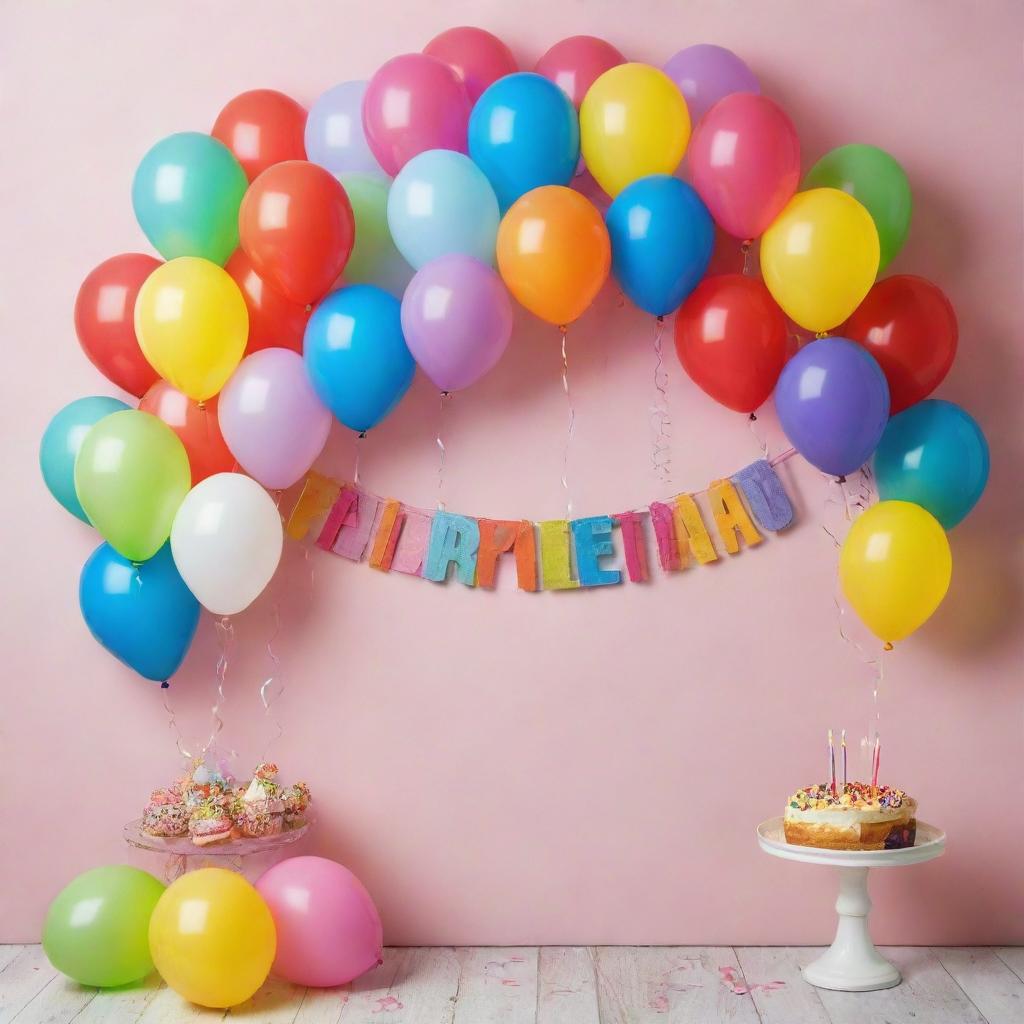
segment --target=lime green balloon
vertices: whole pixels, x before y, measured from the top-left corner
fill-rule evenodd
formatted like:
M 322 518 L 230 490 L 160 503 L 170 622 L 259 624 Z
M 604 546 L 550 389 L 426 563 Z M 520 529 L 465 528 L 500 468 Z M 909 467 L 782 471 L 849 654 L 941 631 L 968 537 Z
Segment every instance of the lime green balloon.
M 137 562 L 151 559 L 167 540 L 175 514 L 191 487 L 191 473 L 187 454 L 177 435 L 163 422 L 150 414 L 135 410 L 126 410 L 104 417 L 87 433 L 76 458 L 74 474 L 76 494 L 89 520 L 109 544 L 125 558 Z
M 105 988 L 125 985 L 145 978 L 153 969 L 148 940 L 149 921 L 155 906 L 165 889 L 163 884 L 147 872 L 127 866 L 105 866 L 88 871 L 76 877 L 51 903 L 45 922 L 42 942 L 45 953 L 54 967 L 81 984 Z
M 398 251 L 393 241 L 388 224 L 387 213 L 389 183 L 373 175 L 351 173 L 338 175 L 351 203 L 355 224 L 355 243 L 343 273 L 343 279 L 346 284 L 367 283 L 377 285 L 400 299 L 414 272 Z
M 901 165 L 889 154 L 878 147 L 862 144 L 850 144 L 832 150 L 820 159 L 808 172 L 801 187 L 802 190 L 825 187 L 841 190 L 853 196 L 867 209 L 875 223 L 879 238 L 880 250 L 879 273 L 883 270 L 902 247 L 908 234 L 912 212 L 912 199 L 909 181 Z

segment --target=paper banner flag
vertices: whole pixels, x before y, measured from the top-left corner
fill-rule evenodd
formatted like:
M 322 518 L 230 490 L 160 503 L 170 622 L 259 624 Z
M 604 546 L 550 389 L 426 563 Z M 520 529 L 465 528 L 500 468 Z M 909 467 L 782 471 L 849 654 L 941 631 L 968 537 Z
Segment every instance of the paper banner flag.
M 355 492 L 358 499 L 350 508 L 342 523 L 332 548 L 334 553 L 354 561 L 359 561 L 363 558 L 374 524 L 381 500 L 366 492 L 359 490 Z
M 316 542 L 318 546 L 325 550 L 332 550 L 341 528 L 352 510 L 358 507 L 358 492 L 349 486 L 344 485 L 324 522 Z
M 501 554 L 513 551 L 516 562 L 518 586 L 521 590 L 536 591 L 536 545 L 532 523 L 524 520 L 510 521 L 479 519 L 478 523 L 480 538 L 477 559 L 477 586 L 493 588 L 495 584 L 497 561 Z
M 783 530 L 792 523 L 794 516 L 793 507 L 775 471 L 767 461 L 762 459 L 741 470 L 732 477 L 732 481 L 738 486 L 747 502 L 753 517 L 762 528 L 775 531 Z
M 734 485 L 728 480 L 718 480 L 711 484 L 708 491 L 709 501 L 718 532 L 729 554 L 736 554 L 739 550 L 738 531 L 746 543 L 751 546 L 761 543 L 762 539 L 741 501 Z
M 699 564 L 705 564 L 717 560 L 717 554 L 695 501 L 691 495 L 678 495 L 674 504 L 674 523 L 681 567 L 686 568 L 690 562 L 690 554 L 694 556 Z
M 544 590 L 559 590 L 574 589 L 580 586 L 579 581 L 572 578 L 568 520 L 554 520 L 539 522 L 542 576 L 542 585 Z
M 662 502 L 654 502 L 649 507 L 650 517 L 655 534 L 660 564 L 663 571 L 667 573 L 678 570 L 682 567 L 678 546 L 676 542 L 673 510 L 669 505 Z
M 437 582 L 446 582 L 449 565 L 454 562 L 456 566 L 456 578 L 467 586 L 475 586 L 477 552 L 480 544 L 480 532 L 475 519 L 438 510 L 434 516 L 427 559 L 423 572 L 424 578 Z
M 533 523 L 523 519 L 519 525 L 514 550 L 517 572 L 517 581 L 519 589 L 530 592 L 535 592 L 539 589 L 537 577 L 537 551 L 536 538 Z
M 627 573 L 631 582 L 642 582 L 648 580 L 648 566 L 641 517 L 641 513 L 631 511 L 617 514 L 614 518 L 620 527 Z M 667 522 L 671 529 L 671 513 Z M 672 541 L 674 547 L 674 537 Z
M 400 502 L 389 498 L 384 502 L 369 559 L 370 567 L 387 572 L 390 568 L 404 519 Z
M 404 521 L 396 544 L 391 566 L 393 571 L 419 576 L 425 559 L 430 537 L 433 515 L 406 507 L 404 511 Z
M 606 515 L 576 519 L 571 522 L 579 581 L 579 586 L 586 587 L 620 584 L 621 580 L 621 571 L 609 569 L 600 567 L 600 558 L 614 554 L 614 547 L 610 537 L 614 524 L 612 517 Z
M 286 532 L 292 539 L 299 541 L 303 540 L 313 522 L 328 513 L 340 492 L 341 484 L 312 470 L 307 476 L 299 498 L 292 510 L 287 523 Z

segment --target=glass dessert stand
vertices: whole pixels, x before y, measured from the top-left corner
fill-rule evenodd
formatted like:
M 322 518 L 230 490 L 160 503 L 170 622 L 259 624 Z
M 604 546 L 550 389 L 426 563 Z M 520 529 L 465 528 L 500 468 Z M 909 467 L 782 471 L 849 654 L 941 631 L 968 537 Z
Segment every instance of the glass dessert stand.
M 784 836 L 783 818 L 779 816 L 761 823 L 757 829 L 758 842 L 764 852 L 786 860 L 837 867 L 839 875 L 839 893 L 836 905 L 838 923 L 835 941 L 825 953 L 802 970 L 804 980 L 817 987 L 850 992 L 869 991 L 893 987 L 901 982 L 898 969 L 883 957 L 871 940 L 868 924 L 871 903 L 868 893 L 868 872 L 873 868 L 908 866 L 933 859 L 944 852 L 946 836 L 944 832 L 921 821 L 917 822 L 915 846 L 899 849 L 875 851 L 849 851 L 822 849 L 786 843 Z

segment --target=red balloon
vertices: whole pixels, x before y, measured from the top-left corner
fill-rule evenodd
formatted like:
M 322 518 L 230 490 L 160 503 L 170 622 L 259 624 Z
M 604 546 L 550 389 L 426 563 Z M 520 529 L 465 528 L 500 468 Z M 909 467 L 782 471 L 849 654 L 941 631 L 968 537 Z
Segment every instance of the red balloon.
M 74 309 L 75 328 L 82 348 L 91 362 L 114 384 L 137 397 L 141 397 L 160 376 L 146 360 L 139 346 L 134 327 L 134 308 L 137 295 L 144 281 L 162 262 L 146 254 L 130 253 L 115 256 L 98 265 L 84 280 L 79 290 Z
M 762 405 L 772 392 L 787 358 L 787 331 L 784 316 L 764 284 L 759 279 L 739 274 L 706 277 L 690 295 L 679 310 L 675 324 L 675 340 L 678 357 L 687 374 L 708 394 L 718 402 L 739 412 L 750 413 Z
M 303 339 L 310 312 L 306 305 L 291 302 L 269 285 L 257 274 L 245 252 L 239 247 L 226 263 L 225 269 L 238 285 L 247 306 L 249 317 L 249 332 L 245 355 L 270 347 L 287 348 L 301 354 L 303 349 Z
M 483 29 L 469 26 L 461 26 L 446 30 L 431 40 L 423 49 L 423 53 L 436 58 L 451 67 L 464 82 L 471 102 L 475 103 L 483 91 L 495 81 L 518 70 L 515 58 L 505 43 L 493 34 Z
M 196 402 L 164 381 L 159 379 L 147 392 L 140 402 L 139 409 L 159 418 L 177 434 L 185 449 L 190 463 L 193 486 L 212 475 L 237 469 L 237 462 L 225 443 L 219 427 L 216 396 L 201 403 Z
M 600 75 L 614 67 L 626 63 L 625 57 L 611 44 L 597 37 L 585 35 L 564 38 L 553 45 L 537 62 L 534 71 L 554 82 L 565 92 L 578 110 L 586 93 Z
M 217 117 L 211 134 L 231 150 L 243 168 L 250 182 L 270 165 L 289 160 L 306 160 L 304 136 L 307 111 L 293 99 L 277 90 L 259 89 L 242 93 L 228 102 Z
M 355 233 L 353 213 L 347 194 L 339 181 L 324 168 L 306 161 L 287 161 L 272 166 L 259 175 L 246 192 L 239 211 L 239 229 L 240 243 L 258 275 L 292 302 L 304 305 L 317 301 L 329 290 L 346 265 L 352 249 Z
M 884 372 L 889 385 L 891 415 L 926 398 L 946 376 L 955 357 L 958 340 L 958 326 L 954 309 L 945 294 L 931 282 L 915 275 L 897 275 L 877 282 L 844 326 L 838 333 L 862 345 L 874 356 Z

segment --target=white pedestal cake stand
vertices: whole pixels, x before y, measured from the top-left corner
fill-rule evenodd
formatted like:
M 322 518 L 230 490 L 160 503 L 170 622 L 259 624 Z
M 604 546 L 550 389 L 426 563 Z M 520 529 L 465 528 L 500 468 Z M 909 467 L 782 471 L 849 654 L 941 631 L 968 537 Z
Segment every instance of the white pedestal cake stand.
M 902 980 L 899 971 L 878 952 L 869 935 L 868 920 L 871 903 L 868 893 L 868 873 L 871 868 L 907 866 L 933 859 L 944 852 L 946 833 L 918 820 L 915 846 L 901 849 L 874 851 L 848 851 L 821 849 L 790 844 L 785 841 L 782 816 L 762 822 L 757 829 L 759 846 L 767 853 L 787 860 L 837 867 L 839 875 L 839 893 L 836 905 L 838 924 L 835 940 L 826 952 L 802 971 L 805 980 L 816 987 L 851 992 L 878 990 L 895 986 Z

